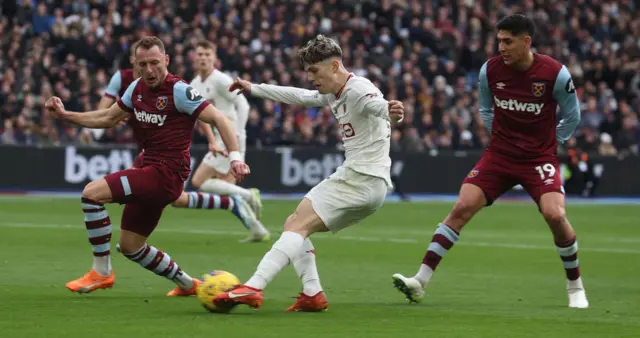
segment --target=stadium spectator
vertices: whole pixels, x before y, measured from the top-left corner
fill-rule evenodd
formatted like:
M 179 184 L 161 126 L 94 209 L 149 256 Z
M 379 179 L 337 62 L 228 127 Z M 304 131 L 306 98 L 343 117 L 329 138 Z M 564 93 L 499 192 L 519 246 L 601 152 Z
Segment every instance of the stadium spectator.
M 110 76 L 117 68 L 128 66 L 127 54 L 132 42 L 145 35 L 157 33 L 169 47 L 170 71 L 188 80 L 193 78 L 194 45 L 204 37 L 218 44 L 219 67 L 250 81 L 309 87 L 295 55 L 300 44 L 319 33 L 335 37 L 344 48 L 345 65 L 359 75 L 367 76 L 382 89 L 388 99 L 403 100 L 406 110 L 405 120 L 392 134 L 393 150 L 422 151 L 482 149 L 488 144 L 488 136 L 479 119 L 475 87 L 479 67 L 496 49 L 494 26 L 501 16 L 519 12 L 534 18 L 539 30 L 534 40 L 535 51 L 550 55 L 566 64 L 575 81 L 582 104 L 583 121 L 575 136 L 576 145 L 587 151 L 626 155 L 637 154 L 640 143 L 640 18 L 636 2 L 629 0 L 599 1 L 572 0 L 561 2 L 546 0 L 509 1 L 495 5 L 486 1 L 433 1 L 411 0 L 296 2 L 248 0 L 221 2 L 107 0 L 75 1 L 21 2 L 17 5 L 5 5 L 0 23 L 0 142 L 4 144 L 133 143 L 130 130 L 122 126 L 105 132 L 88 131 L 55 121 L 41 108 L 44 98 L 54 94 L 62 97 L 69 109 L 81 111 L 96 106 Z M 253 109 L 248 124 L 248 146 L 295 145 L 340 146 L 331 111 L 288 106 L 266 101 L 251 101 Z M 195 142 L 206 142 L 203 136 Z

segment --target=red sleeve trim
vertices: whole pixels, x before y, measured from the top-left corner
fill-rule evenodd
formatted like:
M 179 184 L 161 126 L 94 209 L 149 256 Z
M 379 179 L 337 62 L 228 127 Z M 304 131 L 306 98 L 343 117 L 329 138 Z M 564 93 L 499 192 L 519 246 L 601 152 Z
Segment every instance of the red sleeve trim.
M 192 115 L 194 118 L 198 118 L 200 114 L 204 109 L 210 105 L 211 104 L 207 101 L 203 101 L 193 112 Z
M 117 97 L 108 93 L 104 93 L 104 95 L 102 96 L 110 98 L 115 100 L 116 98 L 117 100 Z
M 130 113 L 133 113 L 134 110 L 131 108 L 130 108 L 123 103 L 121 99 L 118 99 L 117 102 L 118 106 L 123 110 Z

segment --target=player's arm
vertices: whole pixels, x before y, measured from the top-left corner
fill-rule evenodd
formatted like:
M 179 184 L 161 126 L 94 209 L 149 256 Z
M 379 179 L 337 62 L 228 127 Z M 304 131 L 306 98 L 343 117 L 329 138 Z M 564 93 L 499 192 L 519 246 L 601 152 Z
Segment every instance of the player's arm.
M 229 91 L 233 92 L 237 89 L 239 89 L 243 92 L 247 92 L 254 96 L 289 104 L 299 105 L 307 107 L 321 107 L 327 105 L 329 101 L 326 96 L 315 90 L 314 91 L 293 87 L 272 85 L 268 84 L 253 84 L 245 80 L 240 79 L 236 79 L 229 88 Z
M 250 105 L 248 101 L 244 95 L 236 95 L 235 107 L 237 112 L 236 127 L 236 131 L 239 136 L 246 127 L 250 110 L 251 109 Z
M 120 100 L 115 104 L 108 108 L 89 112 L 74 112 L 66 111 L 62 102 L 59 98 L 53 97 L 45 103 L 45 107 L 56 117 L 84 127 L 93 128 L 110 128 L 114 126 L 120 121 L 127 117 L 129 113 L 133 112 L 132 93 L 139 80 L 139 79 L 131 83 Z
M 238 131 L 243 130 L 246 125 L 250 109 L 250 105 L 245 95 L 239 95 L 235 93 L 228 90 L 233 83 L 230 77 L 224 77 L 221 85 L 216 87 L 220 95 L 231 102 L 233 102 L 233 104 L 237 113 L 236 120 L 237 120 L 236 127 Z
M 116 101 L 116 99 L 112 97 L 105 95 L 103 95 L 98 105 L 98 110 L 106 109 L 112 106 Z
M 195 122 L 198 124 L 198 129 L 205 135 L 207 139 L 209 144 L 215 144 L 216 140 L 210 124 L 206 123 L 204 123 L 199 120 L 199 121 Z
M 558 74 L 553 91 L 553 96 L 557 103 L 560 109 L 559 116 L 560 120 L 556 128 L 556 137 L 558 142 L 565 143 L 571 136 L 581 119 L 580 107 L 571 75 L 565 66 L 563 66 Z
M 104 94 L 101 99 L 98 106 L 98 110 L 106 109 L 112 106 L 116 101 L 117 96 L 121 88 L 121 75 L 120 71 L 116 71 L 111 78 L 108 84 Z
M 359 89 L 352 89 L 357 92 L 353 93 L 357 98 L 355 105 L 356 109 L 366 115 L 371 115 L 397 123 L 402 121 L 404 110 L 401 102 L 393 100 L 391 101 L 387 101 L 376 87 L 366 88 L 367 87 Z
M 118 104 L 113 104 L 110 108 L 87 112 L 76 112 L 66 111 L 62 102 L 58 97 L 51 97 L 44 106 L 56 117 L 81 126 L 89 128 L 110 128 L 114 126 L 128 115 L 128 112 L 122 109 Z
M 237 135 L 241 135 L 246 126 L 250 109 L 250 105 L 245 95 L 239 94 L 228 90 L 233 85 L 233 81 L 231 77 L 224 74 L 224 76 L 220 76 L 215 86 L 217 94 L 233 105 L 235 109 L 236 113 L 235 126 Z
M 229 153 L 230 161 L 241 160 L 238 144 L 233 126 L 231 122 L 222 112 L 217 109 L 201 96 L 199 92 L 189 85 L 183 82 L 179 82 L 174 85 L 174 101 L 179 112 L 192 116 L 203 122 L 213 125 L 217 128 Z
M 492 94 L 491 89 L 489 85 L 486 71 L 487 65 L 486 61 L 481 68 L 479 73 L 478 86 L 478 96 L 479 112 L 480 116 L 483 121 L 485 126 L 491 135 L 493 116 L 494 118 L 494 112 Z
M 123 95 L 116 103 L 105 109 L 100 109 L 95 111 L 79 113 L 73 112 L 66 112 L 63 116 L 64 119 L 75 124 L 90 128 L 110 128 L 114 126 L 119 122 L 129 116 L 133 111 L 132 93 L 139 80 L 139 79 L 132 82 Z M 115 76 L 111 78 L 113 80 Z
M 226 148 L 229 152 L 229 157 L 231 161 L 237 160 L 241 159 L 239 151 L 239 147 L 235 131 L 232 122 L 219 110 L 210 104 L 204 108 L 198 117 L 199 120 L 215 126 L 220 134 L 221 137 Z

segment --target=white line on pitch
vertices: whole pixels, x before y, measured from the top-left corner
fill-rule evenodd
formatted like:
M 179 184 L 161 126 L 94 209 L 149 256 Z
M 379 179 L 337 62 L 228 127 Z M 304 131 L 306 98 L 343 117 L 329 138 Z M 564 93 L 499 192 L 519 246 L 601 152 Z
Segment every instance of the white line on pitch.
M 368 236 L 353 236 L 336 234 L 338 235 L 330 235 L 314 236 L 314 240 L 337 240 L 348 241 L 371 242 L 380 242 L 414 244 L 424 243 L 426 248 L 429 238 L 427 237 L 421 240 L 409 238 L 376 237 Z M 488 247 L 493 247 L 511 249 L 548 250 L 556 249 L 551 245 L 515 244 L 476 241 L 472 239 L 468 239 L 470 240 L 457 242 L 456 245 L 463 246 Z M 247 235 L 246 231 L 219 230 L 211 229 L 178 229 L 177 228 L 157 228 L 154 232 L 169 233 L 184 233 L 193 234 L 238 236 Z M 46 224 L 15 222 L 0 222 L 0 227 L 30 228 L 69 229 L 74 229 L 78 230 L 83 229 L 82 224 Z M 620 248 L 596 247 L 580 247 L 581 252 L 597 252 L 608 253 L 631 254 L 635 255 L 640 254 L 640 250 Z

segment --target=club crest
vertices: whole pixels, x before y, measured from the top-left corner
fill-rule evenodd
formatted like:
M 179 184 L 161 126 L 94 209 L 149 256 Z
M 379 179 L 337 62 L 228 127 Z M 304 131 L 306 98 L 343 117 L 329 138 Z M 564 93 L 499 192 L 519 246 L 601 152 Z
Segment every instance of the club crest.
M 166 96 L 159 96 L 156 101 L 156 107 L 157 109 L 162 110 L 167 107 L 168 103 L 168 97 Z
M 544 95 L 546 91 L 546 83 L 542 82 L 533 82 L 532 85 L 532 94 L 536 97 L 540 97 Z
M 473 178 L 477 176 L 479 172 L 479 170 L 474 169 L 470 171 L 467 177 L 469 178 Z

